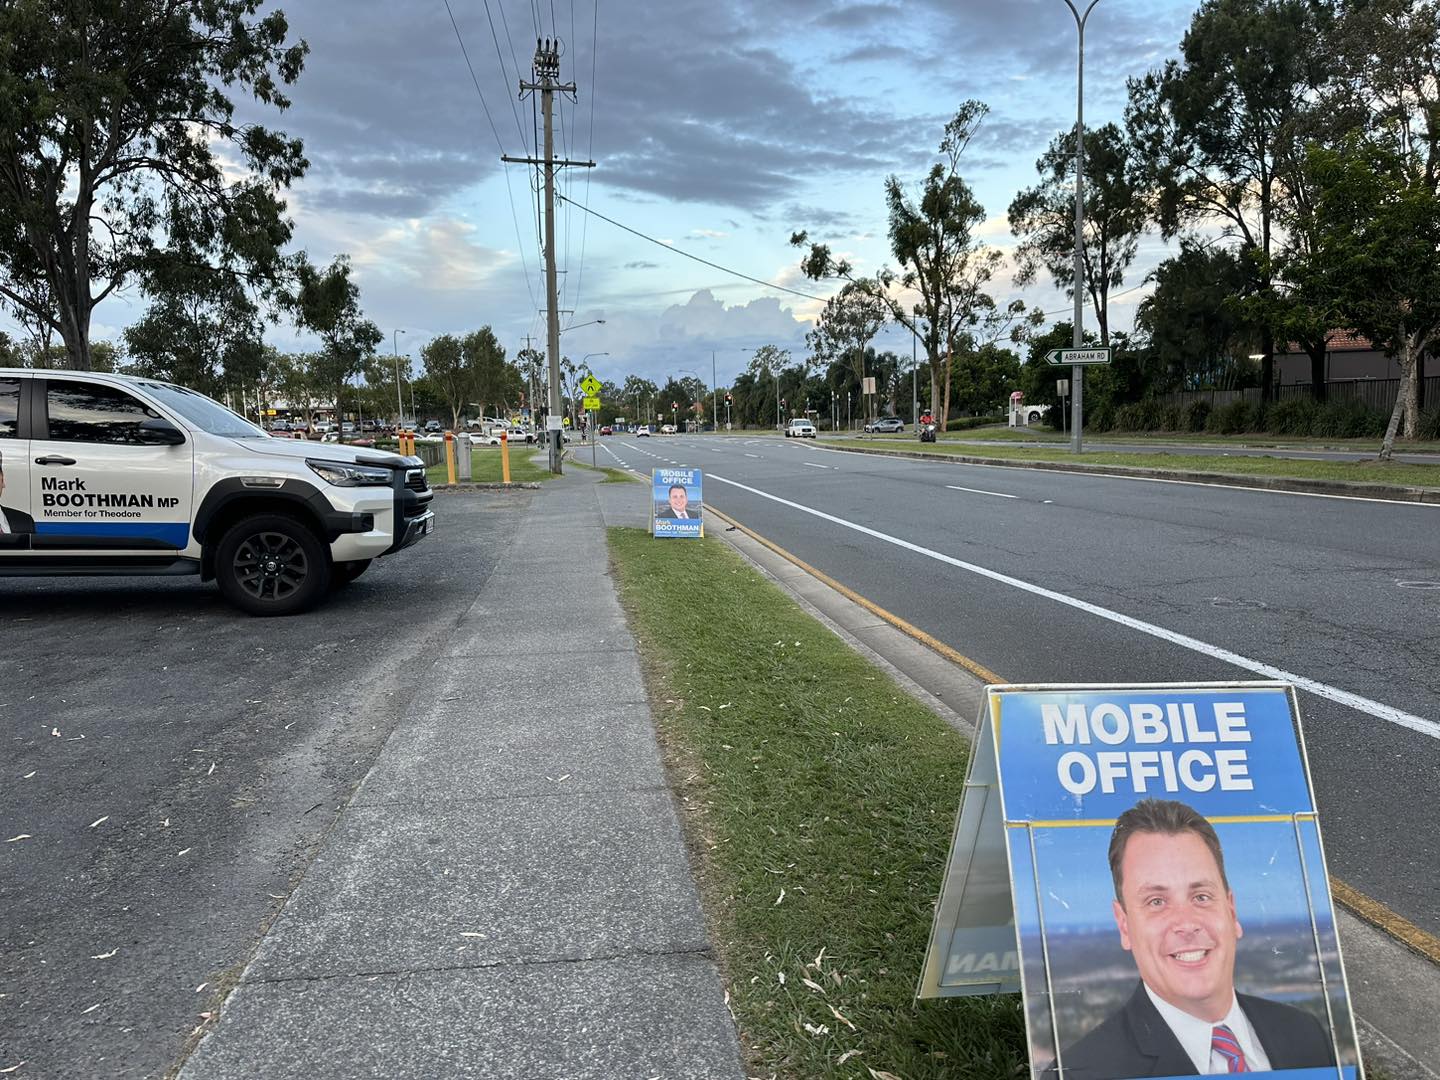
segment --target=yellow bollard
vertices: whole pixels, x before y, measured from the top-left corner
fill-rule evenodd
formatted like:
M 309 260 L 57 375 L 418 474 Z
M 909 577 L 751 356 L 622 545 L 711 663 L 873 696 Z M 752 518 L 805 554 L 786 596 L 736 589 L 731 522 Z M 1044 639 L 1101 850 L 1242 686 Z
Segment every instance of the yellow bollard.
M 444 435 L 445 445 L 445 453 L 448 477 L 448 484 L 453 485 L 457 483 L 454 438 L 453 432 L 447 430 Z
M 511 477 L 508 450 L 508 436 L 506 431 L 502 430 L 500 436 L 501 439 L 500 448 L 502 468 L 502 481 L 508 485 L 511 481 Z

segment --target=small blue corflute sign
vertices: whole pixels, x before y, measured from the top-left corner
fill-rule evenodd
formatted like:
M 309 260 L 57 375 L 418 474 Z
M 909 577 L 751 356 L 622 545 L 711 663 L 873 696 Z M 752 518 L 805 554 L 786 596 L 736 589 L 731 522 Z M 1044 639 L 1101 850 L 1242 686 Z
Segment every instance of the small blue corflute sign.
M 702 509 L 703 499 L 701 470 L 689 468 L 653 469 L 652 490 L 652 532 L 655 537 L 703 537 Z

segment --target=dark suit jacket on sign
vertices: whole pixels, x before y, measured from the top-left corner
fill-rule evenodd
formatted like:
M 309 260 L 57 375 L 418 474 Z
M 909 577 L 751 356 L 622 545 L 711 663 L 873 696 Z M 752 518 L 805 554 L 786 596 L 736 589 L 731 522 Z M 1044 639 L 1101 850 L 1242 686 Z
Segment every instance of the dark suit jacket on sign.
M 34 519 L 30 515 L 0 505 L 0 510 L 8 523 L 11 531 L 16 534 L 27 533 L 35 533 Z
M 683 520 L 700 520 L 701 516 L 700 505 L 692 503 L 687 509 L 687 517 Z M 670 519 L 679 520 L 673 510 L 667 504 L 664 508 L 659 510 L 656 514 L 657 519 Z
M 1130 1080 L 1134 1078 L 1189 1076 L 1197 1075 L 1192 1061 L 1152 1003 L 1141 982 L 1124 1008 L 1112 1015 L 1088 1035 L 1063 1050 L 1064 1080 Z M 1236 995 L 1274 1070 L 1332 1065 L 1334 1060 L 1329 1034 L 1310 1013 L 1266 999 L 1240 994 Z M 1057 1070 L 1052 1066 L 1043 1073 L 1044 1080 L 1057 1080 Z

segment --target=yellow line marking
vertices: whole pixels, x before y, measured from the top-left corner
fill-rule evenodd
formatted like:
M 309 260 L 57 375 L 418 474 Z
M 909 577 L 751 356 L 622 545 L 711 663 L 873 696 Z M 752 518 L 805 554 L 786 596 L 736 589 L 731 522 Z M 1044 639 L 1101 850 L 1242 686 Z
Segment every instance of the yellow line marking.
M 986 683 L 1003 684 L 1006 680 L 982 665 L 864 597 L 717 509 L 711 504 L 709 511 L 773 552 L 853 602 L 892 625 L 908 636 L 968 671 Z
M 707 506 L 708 511 L 816 579 L 895 627 L 907 635 L 990 684 L 1008 684 L 1008 680 L 869 600 L 716 508 L 712 505 Z M 1440 939 L 1410 922 L 1384 905 L 1333 876 L 1330 880 L 1332 896 L 1336 903 L 1433 963 L 1440 965 Z M 1289 815 L 1268 817 L 1216 817 L 1208 820 L 1219 823 L 1292 820 Z M 1030 824 L 1057 827 L 1078 825 L 1113 826 L 1114 820 L 1086 820 L 1069 822 L 1036 822 Z M 994 701 L 992 721 L 998 725 L 998 701 Z
M 1372 899 L 1339 879 L 1331 877 L 1331 887 L 1334 900 L 1357 917 L 1387 934 L 1431 962 L 1440 965 L 1440 939 L 1412 923 L 1380 902 Z

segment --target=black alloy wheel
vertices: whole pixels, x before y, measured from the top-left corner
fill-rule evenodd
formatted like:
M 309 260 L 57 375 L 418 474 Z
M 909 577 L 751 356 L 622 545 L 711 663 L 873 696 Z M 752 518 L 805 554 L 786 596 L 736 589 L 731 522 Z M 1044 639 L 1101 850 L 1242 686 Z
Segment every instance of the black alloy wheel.
M 216 552 L 215 573 L 223 595 L 238 608 L 254 615 L 290 615 L 309 609 L 323 596 L 330 586 L 331 570 L 326 546 L 304 522 L 281 514 L 264 514 L 240 520 L 225 533 Z

